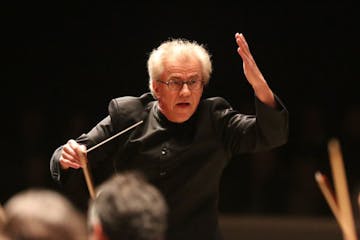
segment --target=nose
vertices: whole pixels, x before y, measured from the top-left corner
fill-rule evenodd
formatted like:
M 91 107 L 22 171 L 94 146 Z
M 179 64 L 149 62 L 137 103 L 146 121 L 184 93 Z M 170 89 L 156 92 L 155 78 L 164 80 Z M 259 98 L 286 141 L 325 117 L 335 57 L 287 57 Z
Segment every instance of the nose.
M 182 96 L 187 96 L 191 94 L 191 90 L 190 89 L 186 83 L 184 83 L 179 93 L 181 97 Z

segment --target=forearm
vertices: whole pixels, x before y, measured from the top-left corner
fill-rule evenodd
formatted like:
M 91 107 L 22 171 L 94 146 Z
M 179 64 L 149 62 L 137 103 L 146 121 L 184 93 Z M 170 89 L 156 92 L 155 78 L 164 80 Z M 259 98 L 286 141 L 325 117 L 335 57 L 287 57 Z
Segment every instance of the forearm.
M 274 93 L 272 91 L 268 85 L 265 80 L 263 81 L 252 85 L 254 92 L 257 98 L 263 103 L 270 107 L 275 108 L 277 107 L 277 102 L 275 99 Z

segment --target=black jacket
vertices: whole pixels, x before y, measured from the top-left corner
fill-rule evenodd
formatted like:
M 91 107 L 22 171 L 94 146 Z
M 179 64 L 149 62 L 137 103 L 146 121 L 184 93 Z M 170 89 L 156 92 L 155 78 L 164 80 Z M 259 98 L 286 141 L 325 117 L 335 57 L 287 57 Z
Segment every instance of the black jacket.
M 169 122 L 158 109 L 157 103 L 150 94 L 145 94 L 140 97 L 122 97 L 112 100 L 109 105 L 109 115 L 89 132 L 80 136 L 77 141 L 85 145 L 89 148 L 120 131 L 141 120 L 145 121 L 130 131 L 110 141 L 88 154 L 89 162 L 94 178 L 95 184 L 98 184 L 115 172 L 130 169 L 139 169 L 160 189 L 169 205 L 169 225 L 167 239 L 173 240 L 180 239 L 204 239 L 211 240 L 220 238 L 217 219 L 217 205 L 219 194 L 219 184 L 222 173 L 229 160 L 236 154 L 268 150 L 286 143 L 288 135 L 288 112 L 277 97 L 278 109 L 270 108 L 255 98 L 256 115 L 244 115 L 233 109 L 223 98 L 217 97 L 205 99 L 201 101 L 195 114 L 187 121 L 181 124 Z M 61 146 L 54 153 L 50 164 L 52 176 L 56 181 L 61 182 L 73 197 L 79 202 L 86 203 L 86 200 L 79 200 L 87 197 L 86 186 L 82 180 L 82 189 L 76 183 L 75 176 L 83 178 L 81 171 L 75 170 L 61 172 L 58 161 L 61 151 Z

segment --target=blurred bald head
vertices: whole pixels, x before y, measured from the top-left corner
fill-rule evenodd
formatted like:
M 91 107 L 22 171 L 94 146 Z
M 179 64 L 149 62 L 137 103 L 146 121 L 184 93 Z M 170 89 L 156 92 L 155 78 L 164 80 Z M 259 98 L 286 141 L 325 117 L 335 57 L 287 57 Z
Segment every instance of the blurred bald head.
M 86 231 L 87 231 L 85 218 L 72 204 L 72 203 L 61 194 L 51 190 L 41 189 L 31 189 L 19 193 L 10 198 L 4 206 L 6 216 L 6 220 L 3 231 L 5 235 L 9 237 L 9 239 L 36 240 L 41 240 L 45 239 L 50 240 L 86 240 Z

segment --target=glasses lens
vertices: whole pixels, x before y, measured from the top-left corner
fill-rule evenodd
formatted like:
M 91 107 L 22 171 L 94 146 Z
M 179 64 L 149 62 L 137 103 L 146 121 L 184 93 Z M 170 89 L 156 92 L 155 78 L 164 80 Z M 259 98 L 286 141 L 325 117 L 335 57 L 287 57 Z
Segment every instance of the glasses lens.
M 171 79 L 168 83 L 168 86 L 170 90 L 178 91 L 182 89 L 185 83 L 187 86 L 190 90 L 199 90 L 202 86 L 202 81 L 198 80 L 180 81 L 171 81 Z
M 176 81 L 170 80 L 168 83 L 169 88 L 171 89 L 169 90 L 174 90 L 178 91 L 178 90 L 182 89 L 183 84 L 182 81 Z
M 196 90 L 200 89 L 201 85 L 201 81 L 197 80 L 190 80 L 187 85 L 188 85 L 190 89 Z

